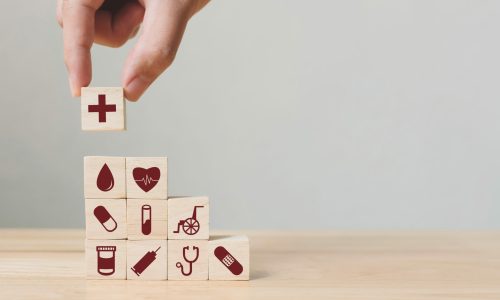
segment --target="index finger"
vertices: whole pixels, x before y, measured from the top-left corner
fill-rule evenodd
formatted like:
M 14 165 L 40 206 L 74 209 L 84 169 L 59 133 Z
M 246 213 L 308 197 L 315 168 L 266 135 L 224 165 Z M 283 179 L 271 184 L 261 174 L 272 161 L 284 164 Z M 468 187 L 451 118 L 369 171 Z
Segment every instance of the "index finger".
M 63 22 L 64 56 L 69 78 L 71 91 L 73 96 L 79 96 L 81 87 L 86 86 L 90 83 L 92 75 L 91 66 L 91 60 L 90 49 L 93 43 L 94 39 L 95 12 L 102 4 L 105 0 L 64 0 L 63 5 L 62 14 Z

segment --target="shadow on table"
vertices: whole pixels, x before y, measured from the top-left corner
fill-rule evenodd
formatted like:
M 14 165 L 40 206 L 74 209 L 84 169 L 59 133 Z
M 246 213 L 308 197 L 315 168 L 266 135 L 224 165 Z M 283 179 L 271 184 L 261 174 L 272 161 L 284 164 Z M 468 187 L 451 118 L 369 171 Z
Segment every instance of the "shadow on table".
M 269 272 L 268 272 L 261 270 L 252 270 L 251 268 L 250 275 L 250 280 L 264 279 L 270 275 Z

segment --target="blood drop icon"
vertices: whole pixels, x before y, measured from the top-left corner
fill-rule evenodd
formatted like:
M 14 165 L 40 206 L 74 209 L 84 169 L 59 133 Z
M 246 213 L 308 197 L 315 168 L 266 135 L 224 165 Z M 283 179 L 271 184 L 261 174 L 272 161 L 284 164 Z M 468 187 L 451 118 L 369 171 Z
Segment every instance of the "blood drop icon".
M 104 192 L 109 191 L 114 187 L 114 179 L 111 171 L 106 163 L 102 166 L 102 167 L 98 175 L 97 180 L 97 186 L 100 190 Z

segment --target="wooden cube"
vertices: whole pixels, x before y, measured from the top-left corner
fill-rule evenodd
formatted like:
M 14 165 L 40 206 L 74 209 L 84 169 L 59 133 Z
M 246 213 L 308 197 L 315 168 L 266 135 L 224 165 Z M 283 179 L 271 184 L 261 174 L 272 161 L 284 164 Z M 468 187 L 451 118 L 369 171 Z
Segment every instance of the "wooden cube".
M 249 239 L 245 236 L 212 236 L 208 243 L 209 267 L 209 280 L 249 280 Z
M 130 241 L 127 241 L 127 279 L 132 280 L 167 280 L 167 240 L 152 240 Z
M 127 199 L 127 214 L 128 240 L 166 240 L 168 234 L 167 211 L 167 200 L 135 199 Z
M 168 240 L 168 257 L 167 261 L 168 269 L 168 280 L 208 280 L 208 240 Z
M 85 199 L 86 236 L 87 239 L 127 239 L 126 199 L 124 199 Z
M 127 240 L 86 240 L 85 259 L 86 257 L 86 276 L 90 279 L 126 279 Z
M 125 103 L 123 93 L 123 88 L 119 87 L 85 87 L 81 89 L 81 114 L 82 130 L 87 131 L 120 131 L 126 129 L 125 118 Z
M 126 198 L 125 164 L 125 157 L 90 156 L 86 156 L 84 159 L 84 192 L 85 198 Z
M 209 235 L 209 201 L 208 197 L 172 197 L 168 199 L 168 238 L 177 240 L 182 239 L 208 239 Z
M 167 157 L 126 157 L 126 174 L 127 196 L 129 198 L 144 199 L 167 199 Z

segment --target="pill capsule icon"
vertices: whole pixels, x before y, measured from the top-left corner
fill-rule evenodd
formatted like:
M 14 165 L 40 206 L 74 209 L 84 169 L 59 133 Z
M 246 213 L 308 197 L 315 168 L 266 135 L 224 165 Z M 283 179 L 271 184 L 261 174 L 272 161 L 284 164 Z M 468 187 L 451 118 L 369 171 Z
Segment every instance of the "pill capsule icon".
M 105 230 L 109 232 L 113 232 L 117 227 L 117 223 L 105 207 L 101 206 L 97 206 L 94 210 L 94 214 L 97 219 L 104 228 Z
M 243 266 L 223 247 L 222 246 L 218 246 L 214 251 L 214 255 L 235 275 L 239 275 L 241 274 L 243 270 Z

